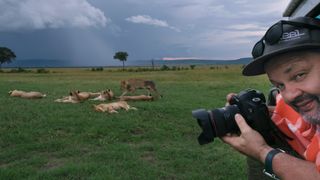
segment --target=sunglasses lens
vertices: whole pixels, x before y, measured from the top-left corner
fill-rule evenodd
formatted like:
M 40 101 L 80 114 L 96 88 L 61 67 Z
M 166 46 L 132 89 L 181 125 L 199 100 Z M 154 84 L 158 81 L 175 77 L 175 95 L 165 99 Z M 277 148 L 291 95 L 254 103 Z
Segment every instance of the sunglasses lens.
M 283 31 L 282 27 L 282 23 L 278 23 L 274 25 L 270 28 L 269 29 L 266 33 L 265 36 L 265 41 L 269 44 L 271 45 L 274 44 L 279 41 L 282 35 Z
M 256 58 L 262 55 L 264 50 L 264 44 L 262 40 L 261 40 L 257 42 L 254 47 L 252 51 L 252 54 L 253 58 Z

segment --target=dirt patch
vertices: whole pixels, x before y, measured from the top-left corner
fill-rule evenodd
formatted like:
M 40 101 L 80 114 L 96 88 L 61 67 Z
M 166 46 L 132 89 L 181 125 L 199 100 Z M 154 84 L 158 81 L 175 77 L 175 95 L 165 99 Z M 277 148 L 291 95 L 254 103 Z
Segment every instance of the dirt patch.
M 156 163 L 156 159 L 154 153 L 150 152 L 145 152 L 141 155 L 141 159 L 148 162 L 153 164 Z
M 56 159 L 52 159 L 48 161 L 43 167 L 44 170 L 49 170 L 53 169 L 58 168 L 64 165 L 64 161 L 62 160 Z
M 139 128 L 131 129 L 130 132 L 133 136 L 134 135 L 143 135 L 144 133 L 144 129 L 137 127 Z

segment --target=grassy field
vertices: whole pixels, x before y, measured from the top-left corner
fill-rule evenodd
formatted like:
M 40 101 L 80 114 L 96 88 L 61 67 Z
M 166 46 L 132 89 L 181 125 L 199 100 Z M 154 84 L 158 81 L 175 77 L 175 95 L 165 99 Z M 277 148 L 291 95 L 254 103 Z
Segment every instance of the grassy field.
M 193 70 L 141 72 L 127 72 L 111 71 L 93 72 L 87 69 L 49 69 L 50 73 L 0 73 L 0 179 L 224 179 L 246 179 L 246 172 L 245 157 L 221 142 L 218 138 L 212 143 L 202 146 L 198 145 L 197 138 L 201 130 L 191 115 L 192 110 L 200 108 L 212 109 L 224 106 L 226 93 L 235 92 L 248 88 L 254 88 L 267 93 L 270 86 L 265 76 L 255 77 L 242 77 L 240 66 L 229 66 L 229 68 L 213 69 L 206 67 L 197 67 Z M 118 114 L 111 115 L 95 112 L 92 107 L 96 102 L 89 101 L 78 104 L 67 104 L 55 103 L 54 100 L 68 94 L 69 90 L 98 91 L 111 88 L 117 96 L 121 94 L 119 87 L 120 80 L 130 78 L 142 78 L 154 80 L 163 98 L 152 102 L 128 102 L 139 111 L 122 111 Z M 36 100 L 31 100 L 9 97 L 7 92 L 12 89 L 41 91 L 47 94 L 47 98 Z M 142 90 L 136 94 L 146 93 Z

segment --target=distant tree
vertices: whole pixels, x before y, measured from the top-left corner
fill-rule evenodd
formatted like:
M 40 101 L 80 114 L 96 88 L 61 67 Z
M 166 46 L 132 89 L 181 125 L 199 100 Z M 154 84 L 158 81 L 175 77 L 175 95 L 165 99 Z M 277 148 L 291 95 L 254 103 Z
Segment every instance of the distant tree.
M 197 65 L 190 65 L 190 68 L 193 70 L 196 66 Z
M 116 52 L 113 58 L 116 59 L 117 59 L 123 62 L 123 72 L 124 70 L 124 62 L 127 60 L 128 54 L 127 52 L 118 51 L 120 52 Z
M 170 70 L 170 67 L 166 65 L 162 65 L 160 69 L 162 71 Z
M 0 70 L 1 68 L 3 63 L 12 63 L 10 62 L 16 58 L 16 57 L 15 53 L 10 49 L 6 47 L 0 47 Z

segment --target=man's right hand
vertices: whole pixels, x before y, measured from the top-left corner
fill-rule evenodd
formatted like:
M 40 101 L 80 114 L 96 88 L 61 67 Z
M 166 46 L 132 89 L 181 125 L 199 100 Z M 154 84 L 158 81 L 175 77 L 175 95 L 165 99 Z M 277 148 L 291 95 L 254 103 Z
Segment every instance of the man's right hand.
M 235 116 L 235 120 L 239 128 L 241 133 L 240 135 L 232 134 L 228 134 L 224 136 L 221 138 L 224 142 L 228 144 L 238 151 L 245 155 L 250 156 L 263 162 L 267 154 L 272 148 L 269 146 L 267 144 L 263 138 L 258 132 L 254 130 L 247 124 L 245 120 L 240 114 L 236 114 Z

